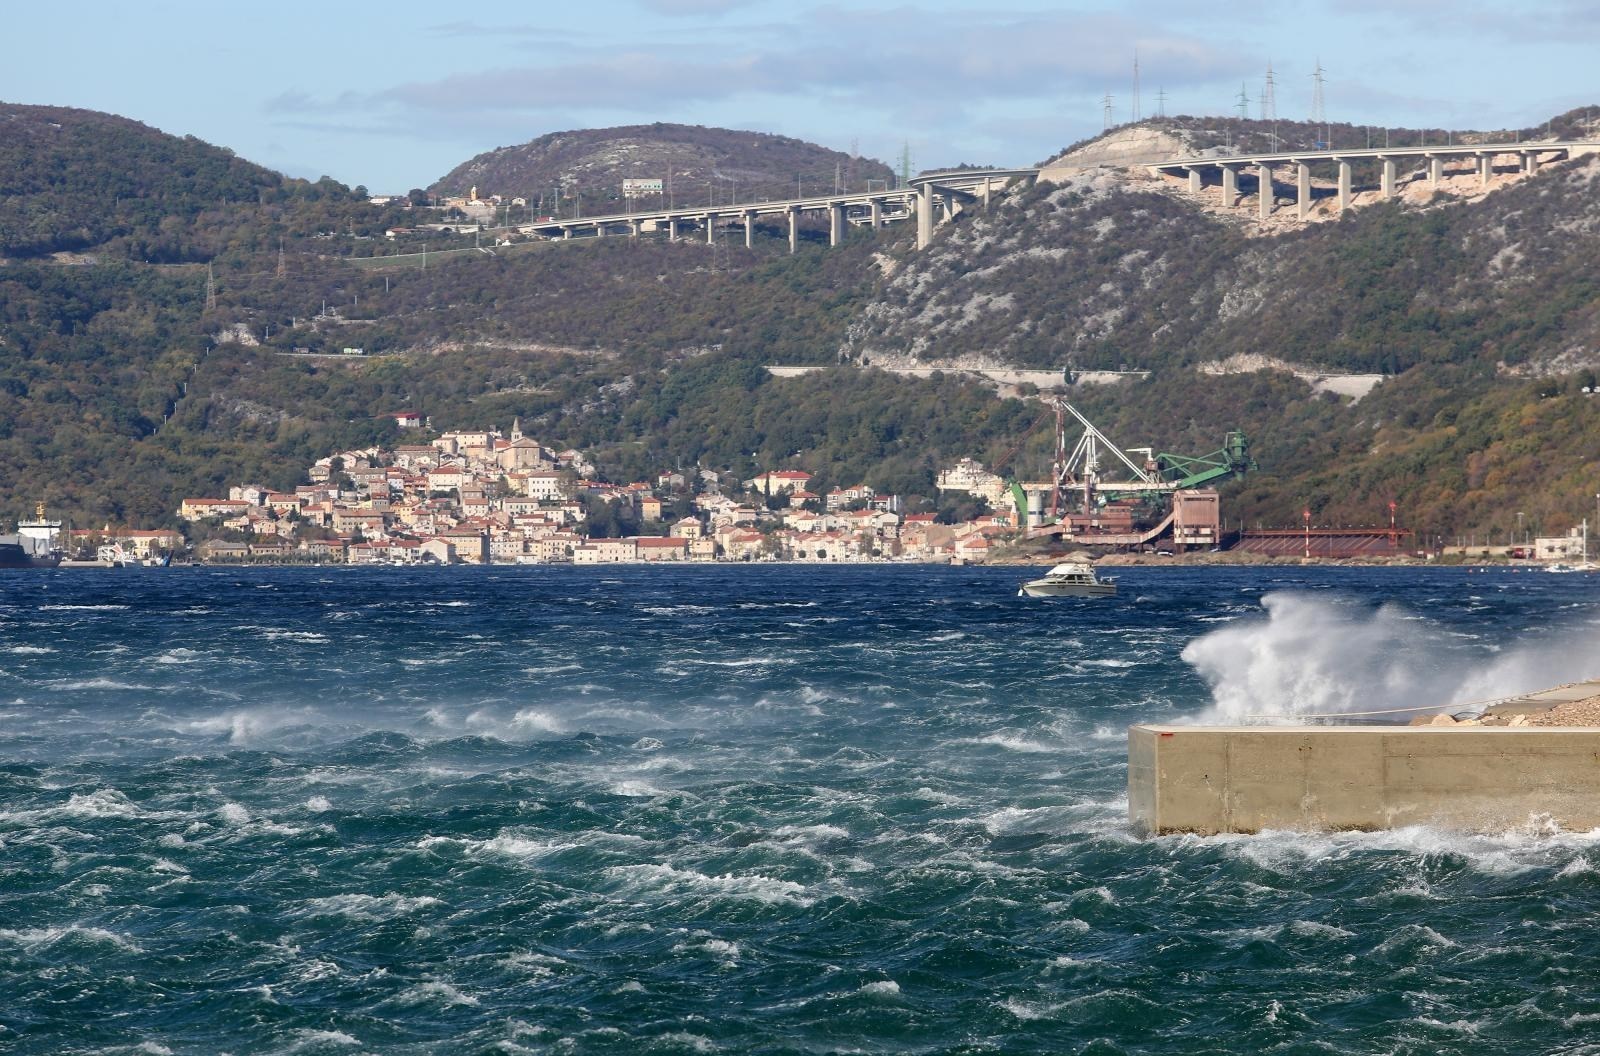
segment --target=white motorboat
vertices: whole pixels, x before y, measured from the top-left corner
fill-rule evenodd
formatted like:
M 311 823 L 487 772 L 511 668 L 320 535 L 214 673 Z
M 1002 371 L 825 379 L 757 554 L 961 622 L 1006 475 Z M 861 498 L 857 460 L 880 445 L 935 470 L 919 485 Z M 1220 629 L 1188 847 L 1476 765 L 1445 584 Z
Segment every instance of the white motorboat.
M 1018 595 L 1032 597 L 1108 597 L 1117 595 L 1117 588 L 1114 580 L 1097 578 L 1092 566 L 1084 562 L 1067 562 L 1056 565 L 1042 578 L 1025 583 L 1019 588 Z

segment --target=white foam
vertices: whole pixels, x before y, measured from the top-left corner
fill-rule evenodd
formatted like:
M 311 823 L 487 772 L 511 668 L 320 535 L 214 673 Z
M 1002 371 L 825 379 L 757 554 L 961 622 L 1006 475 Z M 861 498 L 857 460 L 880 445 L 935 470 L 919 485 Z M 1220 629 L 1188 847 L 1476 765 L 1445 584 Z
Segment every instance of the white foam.
M 6 652 L 16 655 L 43 655 L 56 652 L 55 648 L 29 645 L 17 645 L 6 648 Z
M 544 710 L 530 708 L 517 711 L 511 721 L 512 729 L 522 733 L 564 733 L 564 725 L 558 717 Z
M 243 806 L 233 802 L 226 802 L 218 811 L 224 821 L 233 825 L 244 825 L 250 821 L 249 811 Z
M 293 1053 L 300 1052 L 310 1049 L 332 1046 L 358 1046 L 362 1043 L 356 1038 L 342 1031 L 305 1029 L 296 1032 L 294 1042 L 286 1052 Z
M 999 1006 L 1016 1018 L 1025 1022 L 1046 1018 L 1065 1007 L 1065 1003 L 1037 1002 L 1027 1002 L 1015 997 L 1010 997 Z
M 50 688 L 60 690 L 73 691 L 90 690 L 133 691 L 148 690 L 153 687 L 139 684 L 122 682 L 103 677 L 93 679 L 53 682 L 49 683 Z
M 157 665 L 166 666 L 184 666 L 197 663 L 203 658 L 203 654 L 190 649 L 180 647 L 168 651 L 153 658 L 150 662 Z
M 479 1004 L 479 999 L 463 992 L 451 983 L 438 980 L 433 980 L 420 983 L 408 989 L 400 995 L 400 1002 L 408 1004 L 421 1004 L 475 1006 Z
M 283 640 L 306 643 L 323 643 L 328 641 L 328 636 L 315 632 L 276 628 L 255 628 L 256 633 L 261 637 L 270 640 Z
M 321 916 L 340 916 L 355 920 L 368 921 L 385 920 L 416 913 L 443 904 L 440 899 L 430 896 L 405 896 L 395 893 L 377 896 L 360 893 L 349 893 L 308 900 L 290 914 L 298 917 Z
M 863 985 L 858 992 L 867 996 L 882 998 L 891 998 L 898 997 L 901 993 L 901 988 L 898 983 L 892 980 L 878 980 Z
M 730 874 L 708 875 L 663 864 L 609 867 L 604 874 L 638 890 L 751 900 L 766 903 L 787 903 L 809 907 L 814 901 L 802 884 L 761 875 L 738 875 Z
M 126 950 L 137 951 L 141 948 L 128 937 L 103 928 L 72 925 L 72 926 L 25 929 L 0 929 L 0 942 L 11 942 L 27 947 L 46 947 L 70 939 L 114 946 Z
M 66 805 L 59 810 L 62 814 L 74 817 L 105 818 L 114 817 L 135 817 L 143 812 L 118 789 L 106 788 L 87 794 L 73 794 Z
M 1414 826 L 1371 832 L 1328 832 L 1266 831 L 1253 835 L 1226 834 L 1208 837 L 1180 836 L 1159 838 L 1180 847 L 1208 850 L 1218 848 L 1242 856 L 1257 866 L 1282 874 L 1294 873 L 1310 866 L 1349 860 L 1376 853 L 1398 853 L 1422 858 L 1454 856 L 1484 875 L 1509 877 L 1535 870 L 1564 866 L 1600 845 L 1600 829 L 1583 832 L 1565 832 L 1552 829 L 1543 818 L 1532 815 L 1524 826 L 1500 833 L 1474 834 L 1423 826 Z M 1434 897 L 1424 884 L 1408 889 L 1422 897 Z
M 319 813 L 331 810 L 332 806 L 331 802 L 326 798 L 322 796 L 313 796 L 306 801 L 305 807 L 308 812 Z
M 39 611 L 115 611 L 126 610 L 129 606 L 125 604 L 59 604 L 41 605 L 37 607 Z

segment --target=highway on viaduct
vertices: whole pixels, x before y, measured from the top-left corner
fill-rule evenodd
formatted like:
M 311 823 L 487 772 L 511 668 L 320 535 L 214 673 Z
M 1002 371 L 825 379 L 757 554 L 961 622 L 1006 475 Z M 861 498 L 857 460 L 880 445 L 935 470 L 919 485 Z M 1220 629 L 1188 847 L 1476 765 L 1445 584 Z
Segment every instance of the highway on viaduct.
M 1034 182 L 1053 167 L 1040 168 L 964 169 L 922 174 L 901 188 L 716 206 L 656 208 L 583 217 L 560 218 L 513 225 L 520 232 L 561 239 L 663 231 L 674 240 L 693 228 L 702 231 L 706 242 L 716 241 L 718 227 L 742 227 L 745 245 L 752 245 L 757 218 L 779 216 L 786 218 L 791 253 L 798 248 L 800 215 L 819 212 L 828 216 L 830 245 L 840 244 L 850 223 L 878 228 L 893 221 L 916 220 L 918 250 L 930 245 L 936 229 L 970 206 L 987 207 L 993 196 L 1015 181 Z M 1154 174 L 1186 178 L 1189 191 L 1200 194 L 1207 185 L 1220 184 L 1224 208 L 1235 208 L 1241 200 L 1240 175 L 1255 176 L 1258 215 L 1263 221 L 1271 216 L 1277 203 L 1276 177 L 1279 170 L 1293 170 L 1297 215 L 1306 216 L 1312 204 L 1311 166 L 1332 164 L 1336 169 L 1336 195 L 1340 213 L 1352 207 L 1354 165 L 1371 160 L 1379 163 L 1379 187 L 1385 199 L 1397 195 L 1402 162 L 1425 162 L 1429 181 L 1441 182 L 1446 161 L 1471 159 L 1485 187 L 1504 159 L 1511 159 L 1516 171 L 1534 174 L 1542 164 L 1600 152 L 1600 140 L 1453 145 L 1425 145 L 1181 157 L 1126 163 L 1120 167 L 1142 168 Z

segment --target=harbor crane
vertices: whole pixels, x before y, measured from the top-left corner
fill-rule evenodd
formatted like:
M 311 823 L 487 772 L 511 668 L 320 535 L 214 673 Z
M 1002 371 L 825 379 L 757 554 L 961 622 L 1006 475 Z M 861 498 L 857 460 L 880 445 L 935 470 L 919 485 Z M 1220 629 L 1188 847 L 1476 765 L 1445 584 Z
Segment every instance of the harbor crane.
M 1055 419 L 1055 450 L 1046 511 L 1041 489 L 1031 489 L 1009 475 L 1005 478 L 1022 525 L 1048 532 L 1058 531 L 1071 498 L 1080 495 L 1083 512 L 1093 512 L 1102 494 L 1147 502 L 1163 501 L 1176 492 L 1206 487 L 1257 468 L 1246 433 L 1237 429 L 1226 432 L 1221 449 L 1198 457 L 1154 450 L 1148 447 L 1123 450 L 1066 399 L 1058 397 L 1049 400 Z M 995 465 L 993 472 L 1000 473 L 1035 429 L 1051 416 L 1049 409 L 1030 426 L 1023 438 Z M 1117 470 L 1119 464 L 1128 479 L 1106 479 L 1101 469 Z M 1083 428 L 1075 443 L 1068 446 L 1073 423 Z

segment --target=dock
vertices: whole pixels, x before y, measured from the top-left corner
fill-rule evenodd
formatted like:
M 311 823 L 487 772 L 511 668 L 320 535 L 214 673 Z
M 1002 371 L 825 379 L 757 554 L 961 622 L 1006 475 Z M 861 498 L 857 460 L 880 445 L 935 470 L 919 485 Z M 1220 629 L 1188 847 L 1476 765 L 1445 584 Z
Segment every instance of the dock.
M 1379 830 L 1420 824 L 1476 832 L 1504 831 L 1531 825 L 1581 831 L 1600 828 L 1600 725 L 1548 725 L 1567 708 L 1580 708 L 1600 695 L 1600 679 L 1496 701 L 1484 713 L 1511 725 L 1456 724 L 1441 707 L 1441 724 L 1413 725 L 1224 726 L 1136 725 L 1129 729 L 1129 817 L 1135 828 L 1150 835 L 1252 833 L 1268 830 Z

